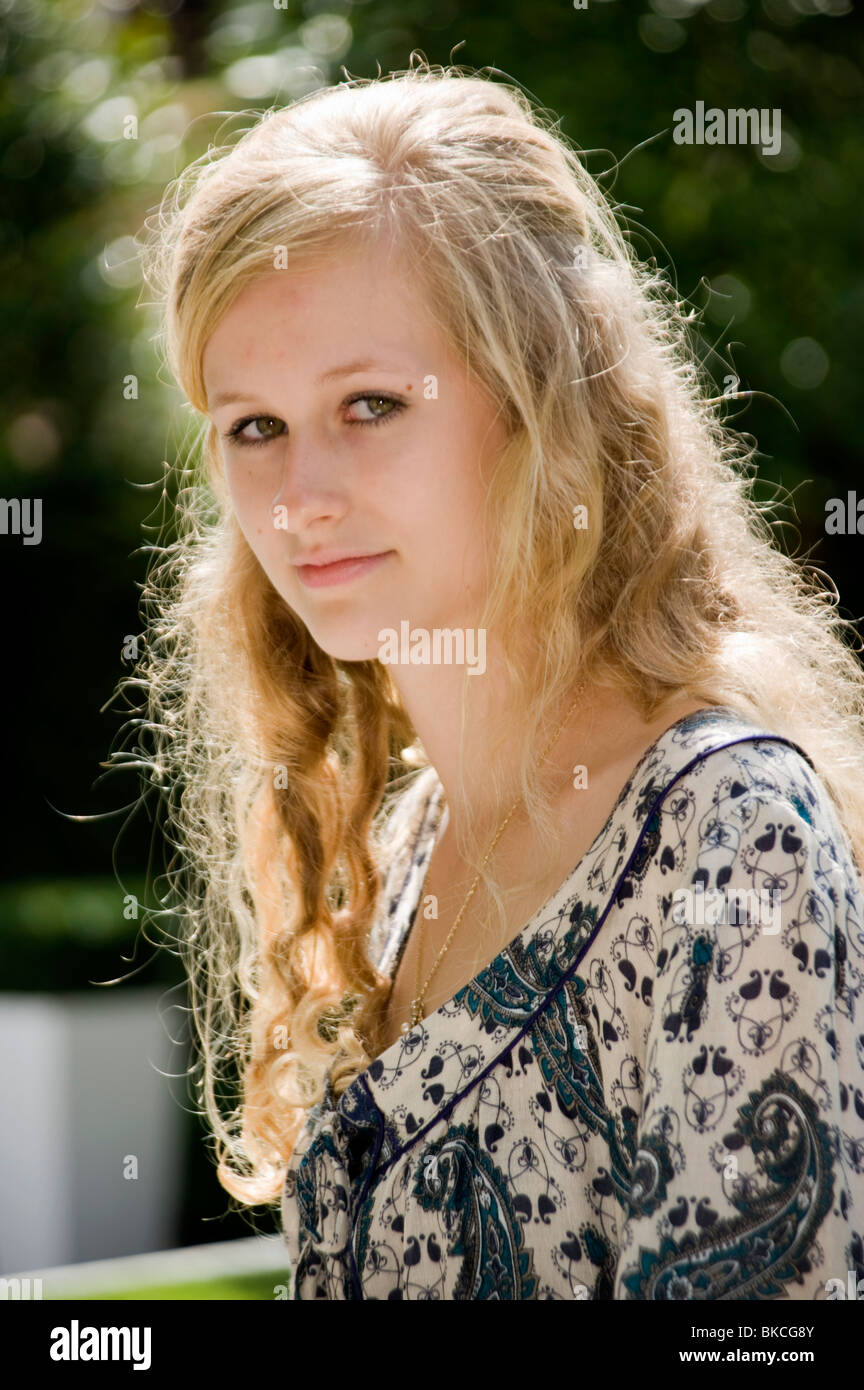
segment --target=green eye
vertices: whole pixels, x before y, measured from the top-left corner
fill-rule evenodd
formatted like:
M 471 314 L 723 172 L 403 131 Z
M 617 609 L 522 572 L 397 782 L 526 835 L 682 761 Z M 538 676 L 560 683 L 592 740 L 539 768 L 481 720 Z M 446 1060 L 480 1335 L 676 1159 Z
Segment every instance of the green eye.
M 350 407 L 360 404 L 371 413 L 365 417 L 357 418 L 347 421 L 352 426 L 370 426 L 375 427 L 394 419 L 407 409 L 405 402 L 385 392 L 366 392 L 357 392 L 344 403 Z M 381 405 L 384 410 L 378 410 Z
M 245 447 L 263 446 L 287 434 L 285 422 L 277 417 L 260 415 L 245 417 L 237 421 L 222 437 L 227 441 Z M 345 407 L 361 403 L 369 412 L 369 416 L 346 421 L 351 426 L 378 426 L 394 419 L 407 408 L 404 402 L 385 392 L 358 392 L 344 402 Z M 255 426 L 255 433 L 251 435 L 244 433 L 251 426 Z
M 285 429 L 284 422 L 275 417 L 258 416 L 256 417 L 247 417 L 238 421 L 228 432 L 226 437 L 230 439 L 239 439 L 242 444 L 259 444 L 278 437 Z M 257 436 L 248 436 L 243 433 L 249 425 L 254 425 L 259 432 Z

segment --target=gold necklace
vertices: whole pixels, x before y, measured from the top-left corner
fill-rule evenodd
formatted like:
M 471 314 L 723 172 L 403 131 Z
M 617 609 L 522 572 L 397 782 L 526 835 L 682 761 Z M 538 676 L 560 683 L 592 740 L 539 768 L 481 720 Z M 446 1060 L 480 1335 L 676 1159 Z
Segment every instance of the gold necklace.
M 421 991 L 420 986 L 421 950 L 422 942 L 418 941 L 417 961 L 415 979 L 415 996 L 412 1001 L 410 1013 L 410 1022 L 402 1022 L 401 1033 L 417 1026 L 423 1017 L 424 1000 L 430 984 L 446 952 L 476 890 L 481 878 L 483 869 L 494 851 L 503 832 L 522 800 L 521 792 L 507 815 L 501 823 L 487 852 L 466 898 L 456 918 Z M 545 760 L 561 733 L 584 689 L 584 679 L 580 684 L 573 702 L 543 752 L 541 762 Z

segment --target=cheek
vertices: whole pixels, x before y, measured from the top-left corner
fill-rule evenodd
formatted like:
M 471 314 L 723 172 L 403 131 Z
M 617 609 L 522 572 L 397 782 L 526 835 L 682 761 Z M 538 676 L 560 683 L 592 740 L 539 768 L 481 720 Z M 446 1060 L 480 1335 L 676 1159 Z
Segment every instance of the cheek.
M 444 513 L 452 506 L 461 512 L 473 508 L 483 491 L 480 461 L 482 435 L 456 410 L 448 411 L 437 420 L 431 416 L 433 427 L 422 441 L 412 467 L 416 488 L 435 513 Z
M 278 483 L 268 476 L 269 470 L 240 461 L 225 462 L 225 478 L 231 501 L 243 530 L 250 528 L 257 534 L 266 532 L 272 525 L 272 503 Z
M 279 535 L 285 536 L 276 530 L 272 508 L 275 487 L 269 491 L 259 475 L 242 466 L 226 470 L 226 483 L 236 520 L 250 548 L 266 571 L 270 572 Z

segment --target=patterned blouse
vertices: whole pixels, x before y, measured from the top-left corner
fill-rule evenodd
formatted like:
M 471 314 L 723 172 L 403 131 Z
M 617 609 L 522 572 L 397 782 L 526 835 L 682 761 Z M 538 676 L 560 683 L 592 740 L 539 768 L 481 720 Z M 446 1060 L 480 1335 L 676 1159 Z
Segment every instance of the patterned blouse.
M 564 883 L 499 954 L 450 1000 L 390 1046 L 336 1098 L 328 1077 L 324 1100 L 310 1111 L 285 1175 L 281 1208 L 295 1299 L 596 1300 L 822 1300 L 864 1277 L 864 884 L 844 828 L 807 754 L 797 745 L 723 706 L 703 709 L 673 724 L 641 757 L 602 830 Z M 370 951 L 381 969 L 393 976 L 418 908 L 427 863 L 442 822 L 443 790 L 433 768 L 425 768 L 403 796 L 394 813 L 398 827 Z

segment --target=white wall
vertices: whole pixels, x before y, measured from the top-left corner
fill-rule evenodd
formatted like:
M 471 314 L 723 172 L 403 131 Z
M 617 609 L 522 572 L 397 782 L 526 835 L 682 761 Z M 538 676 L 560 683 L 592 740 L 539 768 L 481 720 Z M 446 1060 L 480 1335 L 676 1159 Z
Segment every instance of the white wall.
M 186 1049 L 168 1036 L 184 1037 L 180 1011 L 169 1006 L 179 995 L 162 987 L 163 986 L 74 994 L 0 993 L 0 1273 L 157 1251 L 173 1245 L 182 1194 L 184 1147 L 187 1125 L 184 1114 Z M 138 1175 L 133 1181 L 123 1176 L 126 1155 L 137 1157 Z

